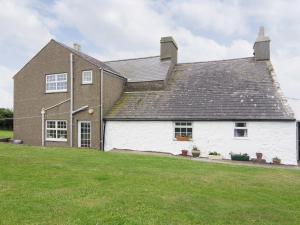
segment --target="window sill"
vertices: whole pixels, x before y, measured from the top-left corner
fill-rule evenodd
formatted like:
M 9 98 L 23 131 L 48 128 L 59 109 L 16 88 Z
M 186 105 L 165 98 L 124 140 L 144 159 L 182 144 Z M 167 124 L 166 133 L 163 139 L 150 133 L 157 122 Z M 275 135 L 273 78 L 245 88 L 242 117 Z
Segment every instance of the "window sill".
M 178 140 L 175 138 L 173 138 L 173 141 L 182 142 L 192 142 L 193 140 L 194 139 L 184 140 Z
M 67 139 L 55 139 L 49 138 L 47 139 L 46 140 L 46 141 L 57 142 L 67 142 Z
M 250 138 L 246 137 L 235 137 L 232 139 L 239 140 L 248 140 Z
M 92 85 L 94 83 L 90 82 L 92 83 L 80 83 L 83 85 Z
M 45 94 L 58 93 L 65 93 L 69 91 L 65 90 L 61 90 L 59 91 L 46 91 Z

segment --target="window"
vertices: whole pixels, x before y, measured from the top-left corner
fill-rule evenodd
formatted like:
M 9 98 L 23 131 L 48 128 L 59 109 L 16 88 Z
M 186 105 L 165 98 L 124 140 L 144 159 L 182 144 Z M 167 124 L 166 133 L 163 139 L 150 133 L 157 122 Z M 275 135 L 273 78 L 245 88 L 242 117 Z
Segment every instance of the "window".
M 247 137 L 248 135 L 247 124 L 244 122 L 237 122 L 235 123 L 234 132 L 234 137 Z
M 61 92 L 66 92 L 67 90 L 67 73 L 63 73 L 59 74 L 54 74 L 46 75 L 46 93 Z
M 192 123 L 190 122 L 175 122 L 175 138 L 179 136 L 180 137 L 185 137 L 192 138 Z
M 63 120 L 47 120 L 46 123 L 46 140 L 51 141 L 67 141 L 67 122 Z
M 92 72 L 91 70 L 89 71 L 82 71 L 82 84 L 92 84 L 93 80 L 92 82 Z

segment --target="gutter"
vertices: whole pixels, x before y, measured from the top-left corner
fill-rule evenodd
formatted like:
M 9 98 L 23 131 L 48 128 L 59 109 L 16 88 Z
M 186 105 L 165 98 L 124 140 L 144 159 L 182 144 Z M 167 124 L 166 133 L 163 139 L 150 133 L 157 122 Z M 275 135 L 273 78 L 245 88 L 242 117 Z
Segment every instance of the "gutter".
M 103 129 L 104 131 L 103 126 L 103 70 L 101 67 L 100 72 L 100 150 L 102 149 L 104 152 L 104 140 Z
M 70 130 L 69 134 L 70 138 L 70 147 L 73 147 L 73 53 L 70 53 L 70 113 L 69 118 Z

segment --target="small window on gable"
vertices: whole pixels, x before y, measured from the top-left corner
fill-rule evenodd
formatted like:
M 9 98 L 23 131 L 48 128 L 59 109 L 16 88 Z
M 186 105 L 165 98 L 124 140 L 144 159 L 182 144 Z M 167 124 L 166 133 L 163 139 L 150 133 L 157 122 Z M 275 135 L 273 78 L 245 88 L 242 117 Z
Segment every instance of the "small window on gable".
M 235 122 L 234 133 L 234 137 L 247 137 L 248 135 L 248 131 L 246 122 Z
M 82 84 L 92 84 L 93 82 L 92 70 L 88 70 L 90 71 L 82 71 Z

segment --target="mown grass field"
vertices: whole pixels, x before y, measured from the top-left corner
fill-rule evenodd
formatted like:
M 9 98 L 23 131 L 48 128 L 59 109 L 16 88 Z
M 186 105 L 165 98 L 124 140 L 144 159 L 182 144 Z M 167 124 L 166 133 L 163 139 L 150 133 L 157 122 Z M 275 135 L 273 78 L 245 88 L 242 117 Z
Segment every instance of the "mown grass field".
M 4 130 L 0 130 L 0 138 L 12 138 L 13 136 L 13 132 L 11 131 Z
M 234 224 L 238 225 L 261 224 L 279 225 L 288 224 L 299 224 L 300 218 L 300 171 L 295 169 L 259 168 L 207 163 L 168 157 L 139 155 L 120 153 L 105 153 L 94 150 L 84 150 L 74 149 L 29 147 L 6 144 L 0 144 L 0 224 L 73 224 L 114 224 L 207 224 Z

